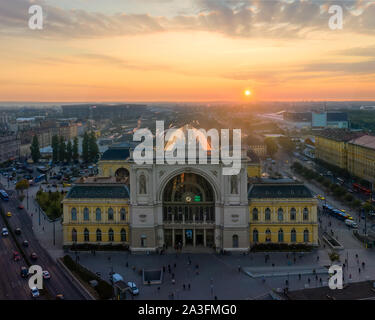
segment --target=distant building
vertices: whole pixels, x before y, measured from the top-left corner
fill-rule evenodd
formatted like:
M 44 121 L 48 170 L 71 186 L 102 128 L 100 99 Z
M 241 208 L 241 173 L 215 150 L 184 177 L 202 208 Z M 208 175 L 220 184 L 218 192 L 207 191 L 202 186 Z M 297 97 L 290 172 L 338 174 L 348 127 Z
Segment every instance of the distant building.
M 20 141 L 17 137 L 16 135 L 2 135 L 4 136 L 0 136 L 0 161 L 1 163 L 9 160 L 13 160 L 18 158 L 19 156 L 19 151 Z
M 348 114 L 344 112 L 285 112 L 283 115 L 283 120 L 299 128 L 349 128 Z

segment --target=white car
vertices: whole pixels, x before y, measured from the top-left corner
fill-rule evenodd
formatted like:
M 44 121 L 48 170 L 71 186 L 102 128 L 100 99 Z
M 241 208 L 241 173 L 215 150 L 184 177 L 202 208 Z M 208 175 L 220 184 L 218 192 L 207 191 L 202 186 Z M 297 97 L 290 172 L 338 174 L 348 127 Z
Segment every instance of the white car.
M 346 225 L 353 228 L 358 228 L 358 224 L 352 220 L 348 219 L 346 219 L 345 222 Z
M 35 298 L 39 297 L 40 294 L 38 289 L 36 288 L 38 287 L 32 287 L 31 290 L 32 297 Z
M 132 295 L 137 295 L 139 294 L 139 290 L 134 282 L 128 282 L 127 284 L 131 291 Z
M 51 277 L 48 271 L 47 272 L 46 270 L 42 272 L 43 276 L 43 279 L 50 279 Z
M 5 228 L 2 228 L 2 236 L 8 236 L 9 234 L 7 228 L 3 227 Z

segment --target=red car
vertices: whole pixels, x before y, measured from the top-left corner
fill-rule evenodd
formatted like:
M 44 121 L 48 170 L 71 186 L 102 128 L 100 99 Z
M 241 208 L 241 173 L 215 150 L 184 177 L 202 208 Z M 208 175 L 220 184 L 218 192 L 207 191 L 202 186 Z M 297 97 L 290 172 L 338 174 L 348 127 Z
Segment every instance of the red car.
M 16 251 L 14 251 L 13 254 L 13 260 L 15 261 L 19 261 L 21 259 L 20 254 Z
M 24 207 L 21 203 L 18 207 L 18 209 L 22 209 L 20 210 L 24 209 Z

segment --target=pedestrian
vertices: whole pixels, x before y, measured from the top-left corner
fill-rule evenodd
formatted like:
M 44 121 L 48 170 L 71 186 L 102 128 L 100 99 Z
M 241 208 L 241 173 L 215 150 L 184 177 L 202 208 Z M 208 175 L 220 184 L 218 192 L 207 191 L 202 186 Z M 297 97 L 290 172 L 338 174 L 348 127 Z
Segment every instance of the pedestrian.
M 309 277 L 308 279 L 308 283 L 310 284 L 310 280 L 311 281 Z
M 165 273 L 165 269 L 166 270 L 164 265 L 163 268 L 163 273 Z
M 174 268 L 176 268 L 176 263 L 174 263 Z
M 299 279 L 300 281 L 301 279 L 301 274 L 298 275 Z
M 160 286 L 157 288 L 158 292 L 160 292 Z
M 188 285 L 188 290 L 192 289 L 191 288 L 190 282 Z
M 358 269 L 359 273 L 361 272 L 361 268 Z
M 364 269 L 365 266 L 365 262 L 362 262 L 362 266 Z
M 241 272 L 241 266 L 239 264 L 238 268 L 238 272 Z
M 289 283 L 288 280 L 285 280 L 286 287 L 287 286 L 288 286 Z
M 175 283 L 175 279 L 173 277 L 172 280 L 171 279 L 173 286 Z
M 187 289 L 186 288 L 185 284 L 183 284 L 183 290 Z
M 215 295 L 214 300 L 218 300 L 217 295 L 216 297 Z
M 319 256 L 317 256 L 317 261 L 319 261 Z

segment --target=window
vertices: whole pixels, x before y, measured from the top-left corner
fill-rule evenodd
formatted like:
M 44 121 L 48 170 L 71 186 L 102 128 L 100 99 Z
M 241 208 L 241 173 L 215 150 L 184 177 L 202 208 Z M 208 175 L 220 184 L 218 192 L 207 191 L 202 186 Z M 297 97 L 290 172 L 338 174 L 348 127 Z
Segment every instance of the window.
M 77 219 L 77 210 L 76 208 L 72 208 L 71 211 L 71 219 L 72 221 L 76 221 Z
M 114 231 L 111 229 L 109 229 L 108 234 L 108 238 L 109 242 L 113 242 L 114 240 Z
M 280 208 L 278 210 L 278 219 L 279 221 L 283 221 L 283 210 L 284 209 Z
M 141 238 L 141 247 L 146 247 L 146 243 L 147 237 L 144 235 L 142 235 Z
M 84 215 L 84 221 L 89 221 L 89 210 L 86 206 L 86 208 L 84 208 L 84 213 L 83 211 Z
M 253 242 L 256 243 L 259 241 L 259 235 L 257 230 L 255 228 L 253 231 Z
M 309 232 L 306 228 L 304 231 L 304 242 L 307 242 L 305 243 L 309 242 Z
M 232 244 L 233 248 L 238 248 L 239 242 L 239 240 L 238 235 L 233 235 L 232 240 Z
M 100 229 L 97 229 L 96 234 L 96 240 L 97 242 L 101 242 L 102 240 L 102 233 Z
M 89 231 L 90 230 L 86 229 L 84 231 L 84 241 L 87 242 L 89 241 Z
M 266 242 L 271 242 L 271 232 L 268 228 L 266 231 Z
M 297 230 L 293 229 L 291 231 L 291 242 L 294 243 L 296 242 L 296 231 Z
M 96 221 L 101 221 L 101 210 L 102 209 L 98 208 L 96 210 Z
M 303 211 L 303 220 L 308 220 L 309 218 L 309 212 L 307 208 L 304 208 Z
M 126 209 L 124 208 L 123 207 L 120 211 L 120 219 L 124 221 L 125 219 L 126 221 Z
M 255 208 L 253 210 L 253 221 L 258 221 L 258 210 L 259 209 Z
M 114 212 L 112 208 L 109 208 L 108 211 L 108 220 L 114 220 Z
M 73 242 L 77 242 L 77 233 L 76 229 L 73 229 L 72 232 L 72 240 Z
M 296 220 L 296 209 L 295 208 L 291 208 L 290 213 L 290 220 Z
M 126 242 L 127 241 L 126 236 L 126 230 L 125 229 L 121 229 L 121 240 L 122 242 Z
M 266 208 L 265 213 L 265 220 L 271 220 L 271 212 L 270 208 Z
M 278 232 L 278 242 L 284 242 L 284 233 L 282 229 L 281 228 Z

